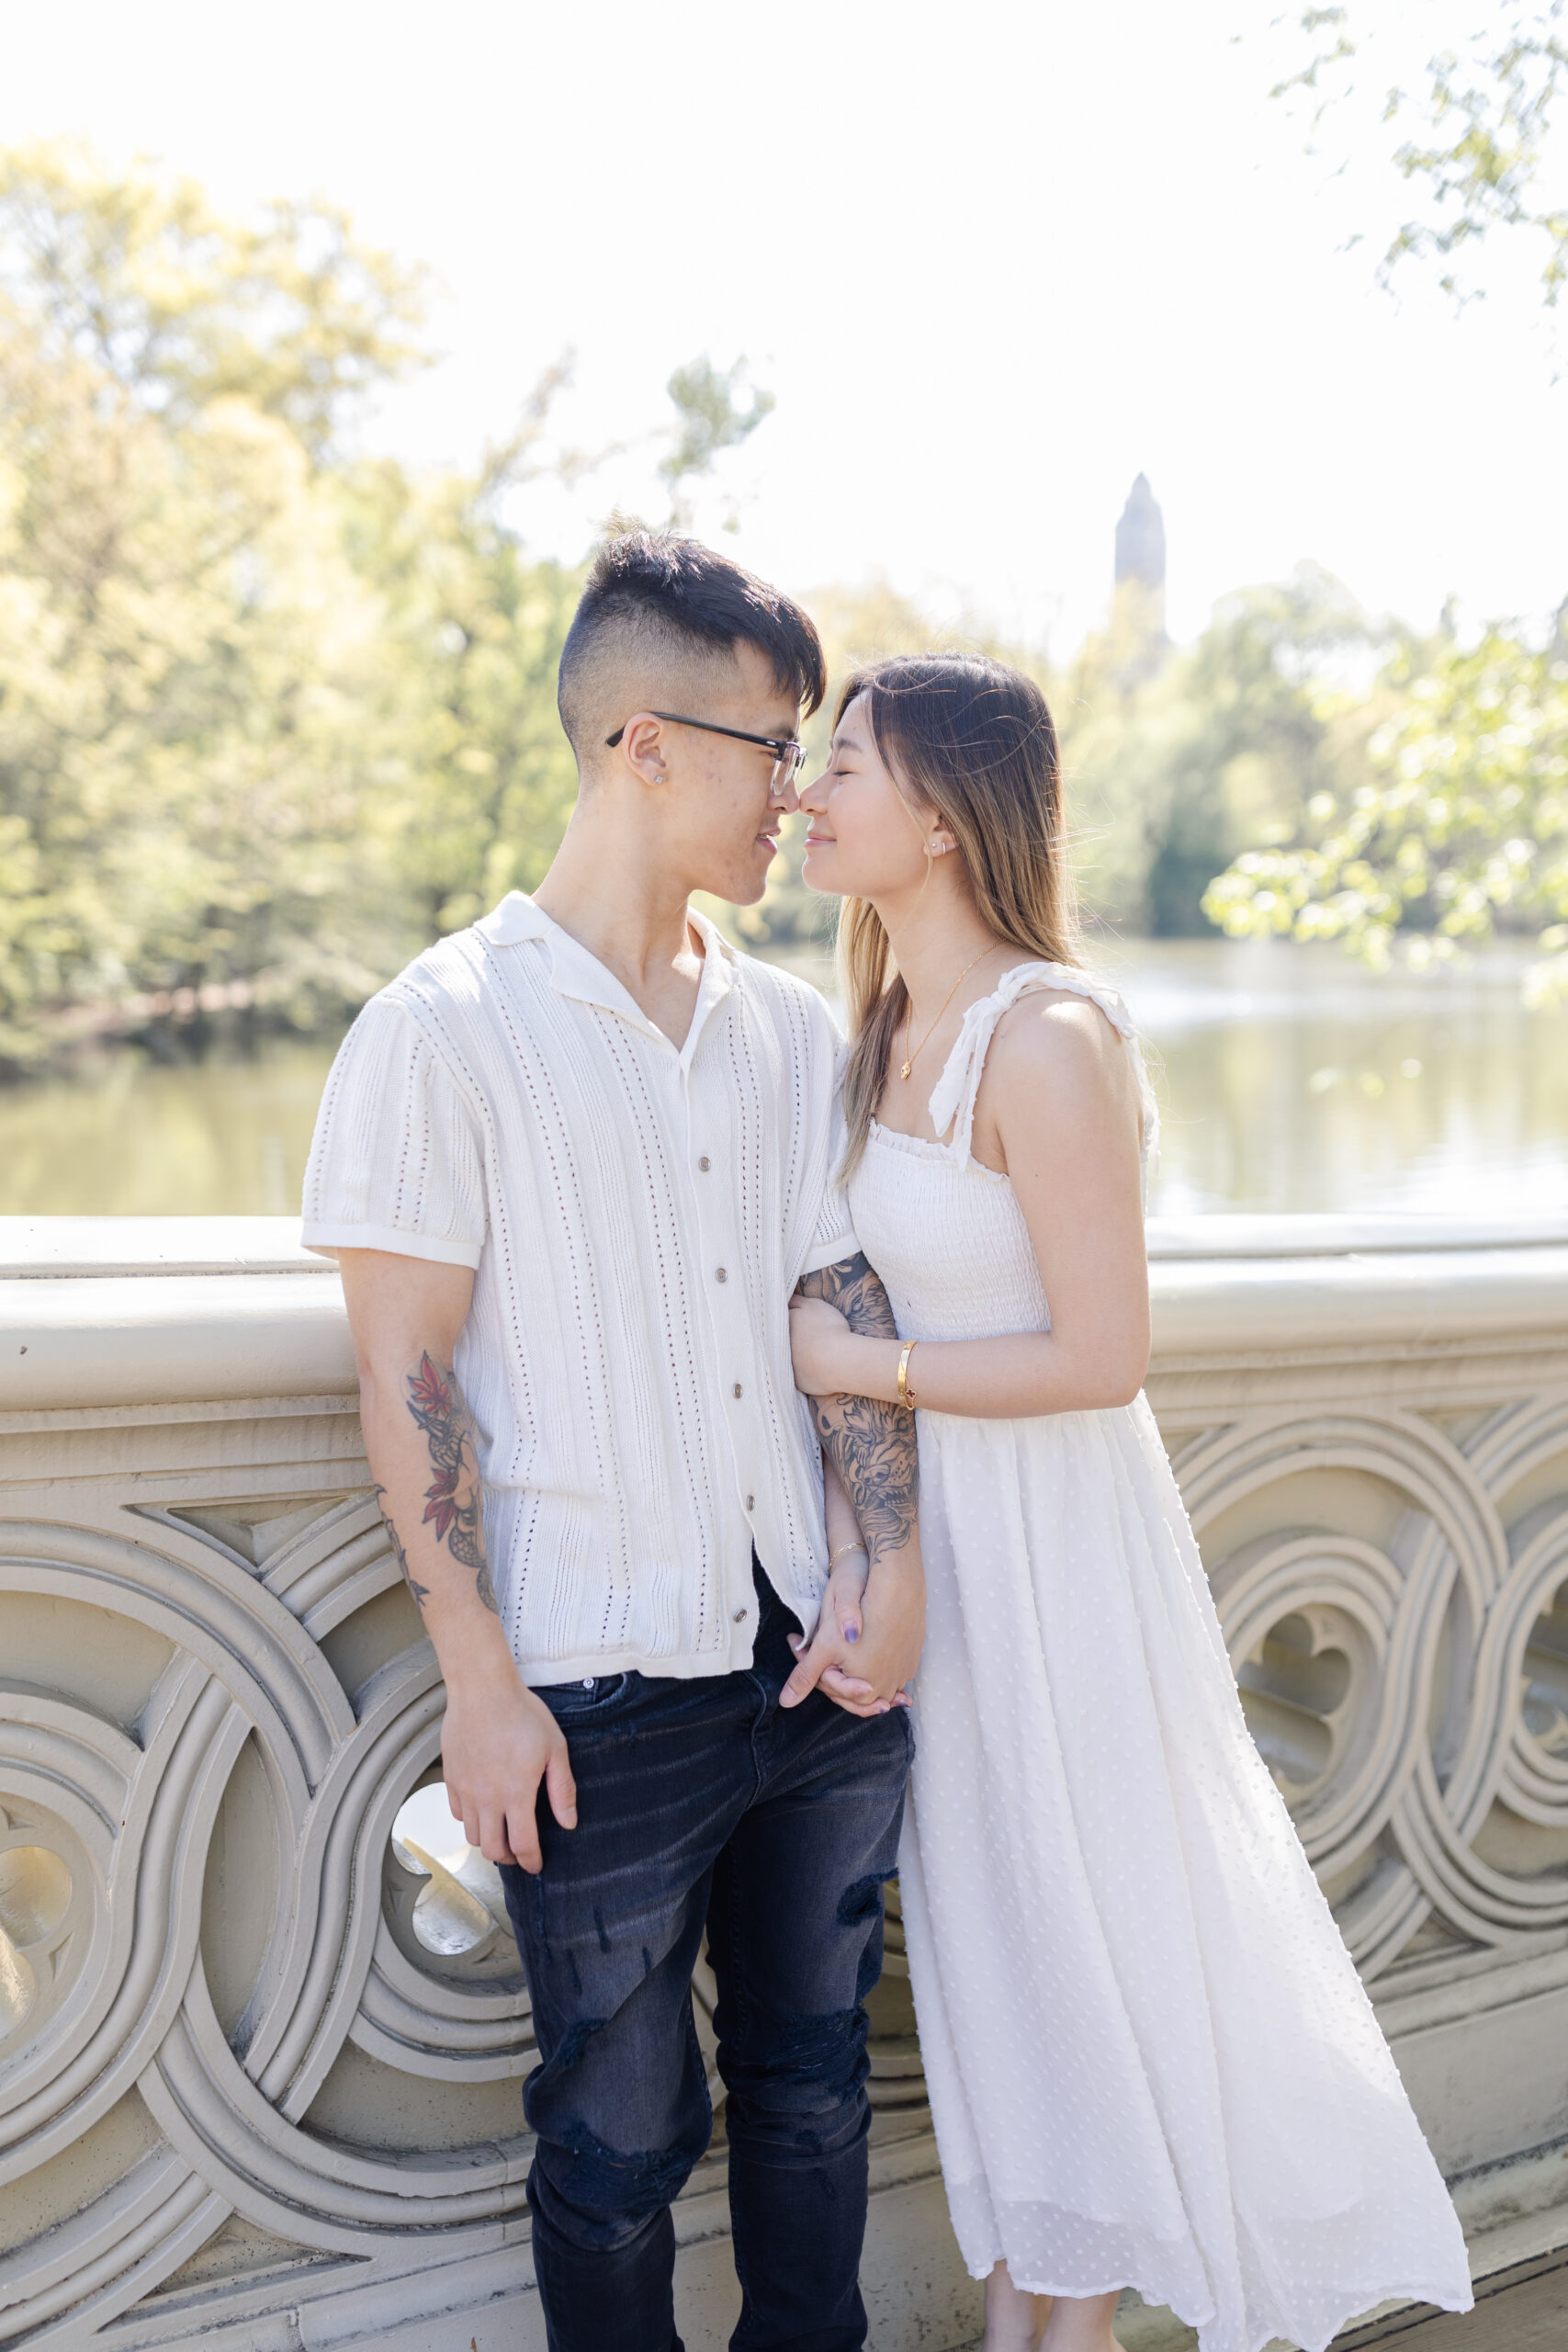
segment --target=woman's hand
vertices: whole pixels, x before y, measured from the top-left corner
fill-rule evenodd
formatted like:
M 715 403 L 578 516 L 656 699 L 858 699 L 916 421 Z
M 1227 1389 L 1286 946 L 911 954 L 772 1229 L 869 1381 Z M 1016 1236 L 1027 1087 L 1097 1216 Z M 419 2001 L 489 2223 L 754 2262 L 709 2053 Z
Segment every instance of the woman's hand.
M 795 1295 L 790 1305 L 790 1336 L 796 1389 L 806 1394 L 824 1396 L 852 1392 L 846 1388 L 847 1361 L 854 1346 L 855 1334 L 843 1314 L 825 1300 Z

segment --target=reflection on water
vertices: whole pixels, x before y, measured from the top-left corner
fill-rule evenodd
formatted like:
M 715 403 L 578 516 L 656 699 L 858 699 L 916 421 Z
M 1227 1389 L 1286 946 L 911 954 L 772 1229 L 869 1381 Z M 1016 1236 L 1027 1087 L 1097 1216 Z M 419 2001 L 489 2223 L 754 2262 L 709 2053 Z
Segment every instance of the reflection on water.
M 1568 1015 L 1529 1012 L 1519 998 L 1523 955 L 1495 947 L 1461 972 L 1427 980 L 1368 975 L 1332 949 L 1216 941 L 1120 943 L 1098 959 L 1122 988 L 1149 1043 L 1164 1123 L 1162 1161 L 1150 1204 L 1158 1213 L 1394 1209 L 1527 1214 L 1568 1206 Z M 294 1213 L 331 1041 L 276 1045 L 254 1059 L 160 1069 L 125 1054 L 78 1078 L 50 1080 L 0 1092 L 0 1211 L 36 1214 Z
M 253 1059 L 160 1067 L 127 1051 L 76 1078 L 50 1080 L 0 1091 L 0 1209 L 10 1214 L 298 1214 L 303 1170 L 317 1104 L 334 1044 L 313 1042 L 280 1043 Z
M 1106 957 L 1149 1041 L 1163 1117 L 1162 1159 L 1150 1205 L 1165 1216 L 1210 1211 L 1392 1210 L 1528 1215 L 1568 1206 L 1568 1014 L 1529 1011 L 1521 999 L 1525 954 L 1502 946 L 1472 958 L 1465 970 L 1431 978 L 1368 973 L 1334 948 L 1195 941 L 1122 944 Z

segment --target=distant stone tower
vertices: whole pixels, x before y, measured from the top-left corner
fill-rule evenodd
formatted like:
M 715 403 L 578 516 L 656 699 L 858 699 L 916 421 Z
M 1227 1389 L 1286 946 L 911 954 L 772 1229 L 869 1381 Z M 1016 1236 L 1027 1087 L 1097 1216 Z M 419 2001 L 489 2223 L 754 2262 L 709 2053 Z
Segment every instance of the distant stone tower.
M 1136 580 L 1157 599 L 1157 625 L 1163 632 L 1166 572 L 1166 537 L 1162 513 L 1145 473 L 1140 472 L 1134 482 L 1115 532 L 1115 583 Z
M 1129 683 L 1151 676 L 1162 667 L 1171 647 L 1165 628 L 1166 537 L 1162 514 L 1145 474 L 1140 472 L 1134 482 L 1115 531 L 1114 554 L 1115 603 L 1132 641 L 1123 659 Z

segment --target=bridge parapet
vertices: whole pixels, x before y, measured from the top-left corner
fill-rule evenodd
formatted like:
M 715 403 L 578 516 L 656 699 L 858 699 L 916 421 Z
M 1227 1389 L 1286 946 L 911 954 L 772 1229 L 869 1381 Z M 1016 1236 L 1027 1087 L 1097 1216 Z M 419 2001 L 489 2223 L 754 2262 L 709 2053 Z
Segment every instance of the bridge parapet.
M 441 1693 L 431 1652 L 384 1539 L 361 1448 L 337 1277 L 283 1219 L 0 1219 L 0 2344 L 125 2346 L 543 2346 L 527 2260 L 520 2081 L 533 2061 L 526 1999 L 493 1885 L 476 1859 L 445 1869 L 393 1835 L 401 1807 L 437 1770 Z M 1249 1717 L 1383 2016 L 1420 2114 L 1472 2230 L 1511 2261 L 1568 2235 L 1568 1227 L 1379 1220 L 1214 1218 L 1150 1227 L 1156 1342 L 1148 1389 L 1193 1516 Z M 970 2341 L 976 2310 L 946 2228 L 896 1924 L 874 2018 L 874 2203 L 865 2273 L 876 2343 Z M 721 2131 L 678 2210 L 683 2331 L 693 2347 L 721 2344 L 731 2320 Z M 710 2044 L 711 1984 L 698 1969 L 698 2026 Z M 1153 2345 L 1161 2324 L 1143 2313 L 1122 2334 Z

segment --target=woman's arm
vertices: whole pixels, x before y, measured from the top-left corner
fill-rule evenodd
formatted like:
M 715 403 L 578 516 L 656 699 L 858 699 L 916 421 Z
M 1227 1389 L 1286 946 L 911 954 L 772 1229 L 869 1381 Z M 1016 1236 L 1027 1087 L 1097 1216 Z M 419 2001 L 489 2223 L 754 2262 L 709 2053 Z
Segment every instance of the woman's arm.
M 923 1408 L 981 1418 L 1010 1418 L 1122 1406 L 1136 1396 L 1148 1364 L 1149 1309 L 1142 1211 L 1137 1091 L 1125 1046 L 1101 1013 L 1082 999 L 1025 1000 L 1000 1023 L 988 1057 L 978 1106 L 987 1139 L 996 1141 L 1026 1221 L 1050 1307 L 1051 1329 L 957 1341 L 920 1341 L 908 1363 L 908 1386 Z M 797 1304 L 792 1321 L 798 1385 L 816 1395 L 828 1389 L 895 1402 L 900 1349 L 897 1341 L 856 1334 L 818 1302 Z

